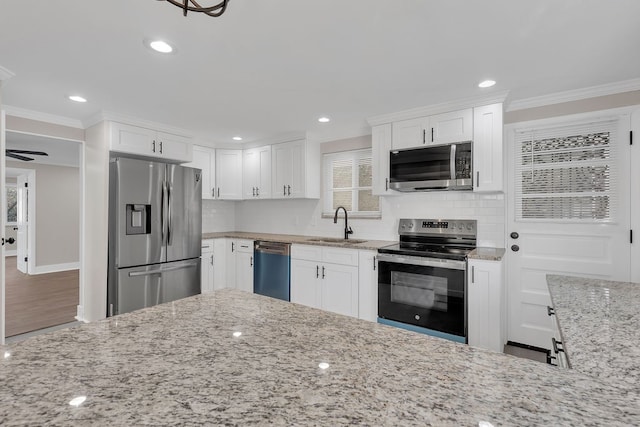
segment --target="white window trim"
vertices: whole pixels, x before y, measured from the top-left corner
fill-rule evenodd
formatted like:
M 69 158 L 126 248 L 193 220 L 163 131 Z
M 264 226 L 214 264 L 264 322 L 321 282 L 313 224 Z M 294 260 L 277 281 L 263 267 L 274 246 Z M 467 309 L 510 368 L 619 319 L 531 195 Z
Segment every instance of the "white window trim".
M 333 218 L 335 214 L 332 204 L 333 200 L 332 195 L 332 175 L 329 170 L 333 160 L 350 158 L 354 160 L 369 156 L 373 162 L 372 152 L 371 148 L 360 149 L 339 152 L 327 153 L 323 154 L 322 159 L 323 204 L 322 218 Z M 381 219 L 381 211 L 358 211 L 348 210 L 349 218 L 374 219 Z M 352 187 L 348 187 L 352 192 L 353 202 L 353 206 L 358 206 L 358 190 L 369 189 L 373 190 L 373 178 L 371 186 L 356 186 L 354 185 L 358 175 L 355 170 L 352 176 Z

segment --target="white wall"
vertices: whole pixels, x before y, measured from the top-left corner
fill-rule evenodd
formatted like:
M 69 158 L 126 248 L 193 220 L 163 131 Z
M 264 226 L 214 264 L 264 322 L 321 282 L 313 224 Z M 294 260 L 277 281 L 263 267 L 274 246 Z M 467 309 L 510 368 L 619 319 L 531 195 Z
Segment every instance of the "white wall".
M 423 218 L 474 219 L 478 220 L 478 245 L 504 247 L 504 198 L 503 194 L 481 195 L 470 192 L 430 192 L 428 193 L 414 193 L 393 197 L 381 198 L 382 219 L 350 219 L 349 223 L 355 232 L 351 238 L 377 240 L 398 240 L 397 226 L 399 218 Z M 237 202 L 235 213 L 235 229 L 239 231 L 260 232 L 270 232 L 290 234 L 342 237 L 344 221 L 341 213 L 337 224 L 333 224 L 333 218 L 321 218 L 322 202 L 317 200 L 265 200 Z

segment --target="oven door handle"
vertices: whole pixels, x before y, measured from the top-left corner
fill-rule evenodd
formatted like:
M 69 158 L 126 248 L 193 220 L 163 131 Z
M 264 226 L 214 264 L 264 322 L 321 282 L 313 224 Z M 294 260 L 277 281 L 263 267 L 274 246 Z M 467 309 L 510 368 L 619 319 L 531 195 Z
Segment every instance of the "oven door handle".
M 461 270 L 466 270 L 466 261 L 444 259 L 425 257 L 402 256 L 380 253 L 378 255 L 378 263 L 380 268 L 380 262 L 385 262 L 403 264 L 452 269 Z

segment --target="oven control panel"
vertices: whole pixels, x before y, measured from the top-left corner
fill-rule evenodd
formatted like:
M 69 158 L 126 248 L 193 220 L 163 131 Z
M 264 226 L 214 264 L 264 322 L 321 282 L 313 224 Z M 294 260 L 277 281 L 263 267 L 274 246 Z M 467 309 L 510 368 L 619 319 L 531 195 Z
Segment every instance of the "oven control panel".
M 398 230 L 400 235 L 431 234 L 464 235 L 477 235 L 477 220 L 456 220 L 434 219 L 400 219 Z

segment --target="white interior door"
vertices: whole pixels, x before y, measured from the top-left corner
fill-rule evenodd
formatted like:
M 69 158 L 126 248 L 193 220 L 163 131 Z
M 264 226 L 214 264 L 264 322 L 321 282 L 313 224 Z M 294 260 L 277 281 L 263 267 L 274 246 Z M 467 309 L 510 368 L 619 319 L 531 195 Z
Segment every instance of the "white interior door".
M 508 340 L 542 348 L 550 348 L 552 333 L 546 306 L 551 304 L 546 281 L 546 274 L 558 274 L 618 280 L 629 280 L 630 275 L 629 130 L 629 116 L 603 118 L 595 117 L 572 123 L 545 122 L 528 123 L 529 129 L 514 126 L 508 129 L 508 151 L 507 264 L 509 315 Z
M 28 177 L 26 174 L 17 176 L 17 237 L 16 235 L 17 243 L 16 247 L 17 253 L 17 269 L 23 273 L 28 274 L 28 257 L 29 249 L 28 245 L 29 227 L 28 191 L 29 193 L 28 182 Z
M 7 211 L 6 204 L 6 193 L 5 174 L 6 170 L 5 153 L 6 144 L 5 137 L 5 112 L 0 109 L 0 201 L 0 231 L 3 241 L 0 251 L 0 345 L 3 345 L 5 341 L 5 247 L 4 243 Z

